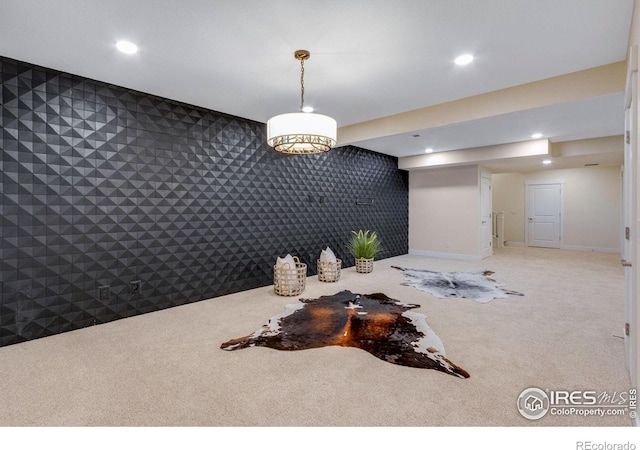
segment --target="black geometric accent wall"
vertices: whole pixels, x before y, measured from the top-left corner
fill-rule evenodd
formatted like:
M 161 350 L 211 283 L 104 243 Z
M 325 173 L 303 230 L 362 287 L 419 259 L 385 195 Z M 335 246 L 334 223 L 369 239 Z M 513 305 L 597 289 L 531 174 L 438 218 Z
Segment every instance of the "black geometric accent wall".
M 354 264 L 344 247 L 352 229 L 376 229 L 384 244 L 383 258 L 408 253 L 408 176 L 397 168 L 397 159 L 354 147 L 337 148 L 326 154 L 288 156 L 277 153 L 265 144 L 265 125 L 123 88 L 0 57 L 1 80 L 0 151 L 0 346 L 11 344 L 252 288 L 272 284 L 272 268 L 277 255 L 296 254 L 309 265 L 308 275 L 315 274 L 315 260 L 324 246 L 331 246 L 347 267 Z M 140 281 L 139 290 L 132 289 L 131 281 Z

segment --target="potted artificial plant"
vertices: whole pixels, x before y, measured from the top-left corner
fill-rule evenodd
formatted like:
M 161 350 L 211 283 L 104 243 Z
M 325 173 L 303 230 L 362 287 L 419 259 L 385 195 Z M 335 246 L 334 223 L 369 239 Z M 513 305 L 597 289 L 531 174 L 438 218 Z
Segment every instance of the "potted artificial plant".
M 360 273 L 370 273 L 373 269 L 373 261 L 376 254 L 382 250 L 379 239 L 376 232 L 365 231 L 359 230 L 358 232 L 352 231 L 353 235 L 348 244 L 348 251 L 354 256 L 355 260 L 356 271 Z

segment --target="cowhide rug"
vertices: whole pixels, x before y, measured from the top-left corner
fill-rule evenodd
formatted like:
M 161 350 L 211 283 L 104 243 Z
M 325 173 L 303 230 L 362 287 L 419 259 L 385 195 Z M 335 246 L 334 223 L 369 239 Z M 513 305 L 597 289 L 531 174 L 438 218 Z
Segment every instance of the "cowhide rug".
M 311 299 L 299 299 L 300 303 L 286 305 L 285 311 L 273 317 L 259 329 L 250 335 L 231 340 L 220 345 L 223 350 L 235 350 L 255 346 L 263 346 L 281 350 L 298 350 L 316 348 L 333 345 L 360 348 L 387 362 L 410 367 L 433 369 L 463 378 L 469 377 L 468 373 L 447 359 L 440 339 L 427 324 L 425 315 L 410 310 L 421 305 L 401 303 L 380 293 L 364 295 L 345 290 L 334 295 Z
M 480 303 L 486 303 L 496 298 L 506 298 L 510 295 L 522 296 L 525 294 L 514 291 L 503 289 L 491 276 L 494 272 L 490 271 L 476 272 L 439 272 L 404 268 L 393 266 L 391 267 L 403 271 L 407 281 L 401 285 L 412 286 L 418 289 L 429 293 L 438 298 L 465 298 L 474 300 Z

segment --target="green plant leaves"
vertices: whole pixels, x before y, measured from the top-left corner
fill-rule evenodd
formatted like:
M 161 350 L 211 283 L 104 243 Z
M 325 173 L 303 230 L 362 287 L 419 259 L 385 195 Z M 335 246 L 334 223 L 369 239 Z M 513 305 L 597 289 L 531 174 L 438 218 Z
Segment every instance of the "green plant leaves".
M 352 255 L 357 259 L 363 258 L 367 259 L 371 259 L 382 250 L 381 244 L 376 232 L 374 232 L 359 230 L 358 232 L 352 231 L 353 235 L 347 246 L 347 248 Z

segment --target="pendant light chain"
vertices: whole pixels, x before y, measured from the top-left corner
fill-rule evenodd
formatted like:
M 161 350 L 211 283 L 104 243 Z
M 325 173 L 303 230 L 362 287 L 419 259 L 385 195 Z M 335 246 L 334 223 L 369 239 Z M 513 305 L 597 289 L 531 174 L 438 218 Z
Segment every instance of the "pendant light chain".
M 301 65 L 301 76 L 300 80 L 301 82 L 301 98 L 300 111 L 302 111 L 304 106 L 304 59 L 300 59 Z

